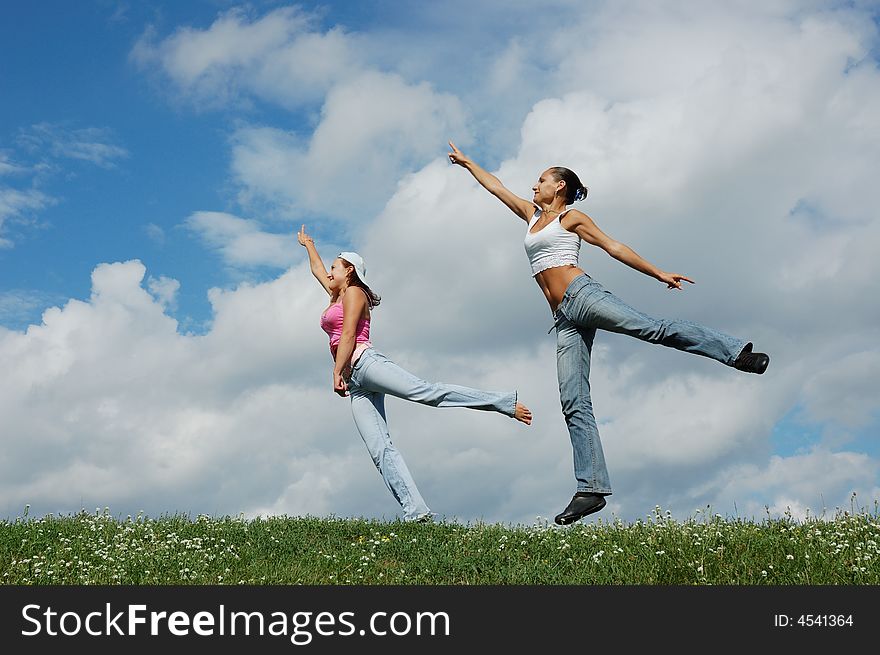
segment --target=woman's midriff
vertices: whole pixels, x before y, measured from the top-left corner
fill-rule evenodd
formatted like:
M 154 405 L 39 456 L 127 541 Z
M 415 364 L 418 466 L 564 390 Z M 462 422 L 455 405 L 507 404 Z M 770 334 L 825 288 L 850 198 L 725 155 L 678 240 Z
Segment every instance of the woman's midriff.
M 353 367 L 363 352 L 367 349 L 373 347 L 370 341 L 358 342 L 356 344 L 349 361 L 349 368 Z M 331 355 L 334 361 L 335 361 L 338 348 L 339 347 L 330 345 L 330 349 Z
M 563 297 L 566 290 L 570 284 L 575 278 L 584 273 L 579 267 L 572 265 L 556 267 L 546 269 L 538 273 L 534 277 L 550 305 L 551 311 L 555 312 Z

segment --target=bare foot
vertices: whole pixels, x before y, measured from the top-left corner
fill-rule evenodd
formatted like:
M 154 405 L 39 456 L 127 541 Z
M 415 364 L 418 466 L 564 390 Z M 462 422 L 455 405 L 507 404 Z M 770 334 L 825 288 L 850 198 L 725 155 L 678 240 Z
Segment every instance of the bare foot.
M 518 402 L 517 402 L 515 407 L 515 411 L 514 418 L 519 421 L 525 423 L 526 425 L 530 425 L 532 421 L 532 414 L 530 410 L 525 406 Z

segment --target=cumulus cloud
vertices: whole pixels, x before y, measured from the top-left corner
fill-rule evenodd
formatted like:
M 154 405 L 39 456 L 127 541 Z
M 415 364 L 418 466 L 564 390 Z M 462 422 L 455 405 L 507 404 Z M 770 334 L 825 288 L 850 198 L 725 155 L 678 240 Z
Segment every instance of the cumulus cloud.
M 428 84 L 409 85 L 396 75 L 368 72 L 347 82 L 338 84 L 329 93 L 323 107 L 320 122 L 307 141 L 295 134 L 268 127 L 248 127 L 237 131 L 233 138 L 232 171 L 242 190 L 240 198 L 245 205 L 258 200 L 268 200 L 286 208 L 288 212 L 312 212 L 354 223 L 362 223 L 371 212 L 382 206 L 402 174 L 432 159 L 448 134 L 465 132 L 465 113 L 456 97 L 435 92 Z
M 192 494 L 194 504 L 211 511 L 224 507 L 243 489 L 261 487 L 266 467 L 284 469 L 286 460 L 312 449 L 320 434 L 321 410 L 297 417 L 311 403 L 318 361 L 327 357 L 320 341 L 298 318 L 320 290 L 299 289 L 291 273 L 257 289 L 245 286 L 233 295 L 219 291 L 212 296 L 217 308 L 213 332 L 203 337 L 179 335 L 176 322 L 164 312 L 164 303 L 142 288 L 146 268 L 138 261 L 97 266 L 93 274 L 91 298 L 47 309 L 41 323 L 21 332 L 0 330 L 0 351 L 10 373 L 2 380 L 3 434 L 9 438 L 2 460 L 2 512 L 13 515 L 28 503 L 48 511 L 107 504 L 160 511 L 173 508 L 188 510 L 179 499 Z M 236 472 L 228 467 L 237 458 L 246 467 Z M 244 511 L 255 499 L 236 505 Z M 263 487 L 256 496 L 273 491 Z
M 350 39 L 342 30 L 334 28 L 322 33 L 316 29 L 314 17 L 297 7 L 282 7 L 260 17 L 252 17 L 244 9 L 236 8 L 222 14 L 206 29 L 183 27 L 158 42 L 152 29 L 146 32 L 132 50 L 131 58 L 142 67 L 155 67 L 172 81 L 179 94 L 198 104 L 213 107 L 240 100 L 250 94 L 294 108 L 302 104 L 319 100 L 331 85 L 360 68 L 358 54 Z

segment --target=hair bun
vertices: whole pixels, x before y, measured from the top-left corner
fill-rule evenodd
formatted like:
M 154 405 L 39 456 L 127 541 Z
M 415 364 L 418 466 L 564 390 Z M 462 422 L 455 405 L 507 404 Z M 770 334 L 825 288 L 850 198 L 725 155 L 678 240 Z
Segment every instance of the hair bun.
M 578 201 L 584 200 L 587 196 L 588 192 L 587 188 L 582 186 L 577 191 L 573 200 Z

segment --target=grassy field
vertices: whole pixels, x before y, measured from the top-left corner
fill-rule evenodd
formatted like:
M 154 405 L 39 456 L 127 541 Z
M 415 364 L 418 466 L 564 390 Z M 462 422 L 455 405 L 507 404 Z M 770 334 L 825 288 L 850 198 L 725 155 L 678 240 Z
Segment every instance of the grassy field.
M 873 510 L 839 511 L 833 518 L 796 521 L 789 517 L 758 522 L 726 518 L 699 511 L 691 518 L 679 523 L 658 507 L 646 519 L 627 524 L 612 517 L 593 523 L 560 528 L 541 519 L 531 526 L 445 522 L 426 524 L 284 516 L 266 519 L 173 515 L 158 517 L 113 517 L 107 510 L 63 516 L 25 517 L 0 522 L 0 582 L 7 585 L 88 584 L 158 585 L 175 584 L 435 585 L 634 585 L 880 585 L 880 517 L 876 502 Z

